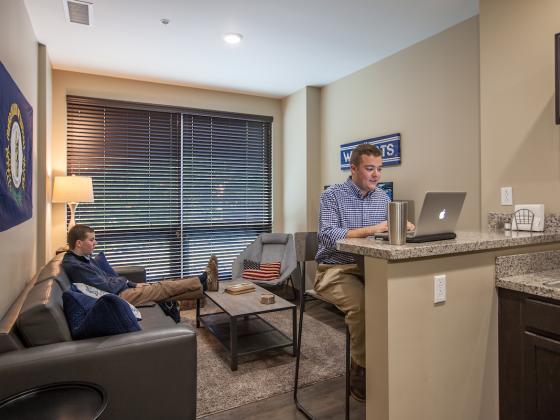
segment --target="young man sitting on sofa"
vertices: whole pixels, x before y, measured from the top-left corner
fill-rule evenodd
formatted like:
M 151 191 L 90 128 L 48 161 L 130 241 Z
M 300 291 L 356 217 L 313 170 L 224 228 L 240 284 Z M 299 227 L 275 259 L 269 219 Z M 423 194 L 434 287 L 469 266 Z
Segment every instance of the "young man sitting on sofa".
M 202 274 L 196 277 L 147 283 L 136 283 L 129 281 L 124 276 L 109 275 L 92 256 L 96 243 L 94 230 L 90 226 L 78 224 L 72 227 L 68 233 L 68 240 L 69 250 L 65 255 L 61 264 L 73 283 L 83 283 L 109 293 L 116 294 L 133 305 L 139 305 L 149 302 L 161 302 L 169 300 L 179 300 L 194 299 L 202 297 L 203 291 L 208 283 L 217 285 L 218 277 L 217 260 L 216 256 L 211 256 L 207 266 Z

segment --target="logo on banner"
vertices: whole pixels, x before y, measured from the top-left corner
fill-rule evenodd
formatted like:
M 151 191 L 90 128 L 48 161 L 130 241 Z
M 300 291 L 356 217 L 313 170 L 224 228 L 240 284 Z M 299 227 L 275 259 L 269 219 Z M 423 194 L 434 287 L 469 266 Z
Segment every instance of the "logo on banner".
M 10 108 L 8 116 L 6 134 L 7 145 L 5 148 L 5 153 L 6 171 L 5 175 L 8 188 L 13 199 L 20 205 L 23 201 L 25 190 L 25 180 L 26 158 L 24 152 L 26 148 L 24 123 L 22 117 L 21 112 L 17 104 L 13 103 Z
M 345 170 L 350 168 L 350 157 L 353 149 L 361 144 L 372 144 L 379 148 L 382 153 L 382 158 L 384 166 L 396 165 L 401 163 L 400 139 L 401 139 L 400 133 L 395 133 L 389 135 L 358 141 L 341 145 L 340 148 L 340 157 L 341 169 Z

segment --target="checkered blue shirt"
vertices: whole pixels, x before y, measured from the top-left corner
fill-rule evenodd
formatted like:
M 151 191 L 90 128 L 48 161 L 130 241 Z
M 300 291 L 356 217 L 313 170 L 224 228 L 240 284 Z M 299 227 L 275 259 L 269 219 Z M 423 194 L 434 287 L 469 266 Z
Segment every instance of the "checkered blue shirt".
M 377 224 L 387 220 L 387 210 L 390 200 L 386 193 L 380 188 L 371 191 L 364 197 L 359 189 L 349 177 L 345 183 L 331 186 L 322 193 L 320 201 L 320 217 L 318 235 L 318 251 L 316 257 L 317 263 L 332 264 L 351 264 L 356 262 L 355 255 L 342 252 L 336 250 L 336 242 L 346 237 L 348 230 Z

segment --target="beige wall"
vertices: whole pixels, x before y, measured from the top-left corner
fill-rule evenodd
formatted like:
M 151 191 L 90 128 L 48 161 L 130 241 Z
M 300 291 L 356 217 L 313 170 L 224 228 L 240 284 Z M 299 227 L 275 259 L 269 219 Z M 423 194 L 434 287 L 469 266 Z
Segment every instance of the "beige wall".
M 284 196 L 284 216 L 285 220 L 284 227 L 286 232 L 306 231 L 307 193 L 307 142 L 306 126 L 307 122 L 307 89 L 304 88 L 285 98 L 282 102 L 284 130 L 283 171 L 285 175 L 283 188 Z
M 31 219 L 0 233 L 0 317 L 4 314 L 13 300 L 34 273 L 36 265 L 37 184 L 37 139 L 38 103 L 37 99 L 38 59 L 38 49 L 36 39 L 23 2 L 18 0 L 2 0 L 0 4 L 0 54 L 0 60 L 33 108 L 33 215 Z M 3 144 L 0 150 L 4 148 Z
M 51 142 L 52 120 L 52 73 L 51 66 L 46 46 L 40 44 L 38 48 L 38 103 L 39 109 L 44 110 L 38 116 L 38 121 L 37 172 L 38 176 L 37 193 L 37 208 L 40 209 L 37 214 L 37 262 L 38 266 L 45 264 L 51 258 L 50 247 L 50 241 L 46 241 L 51 235 L 51 206 L 50 202 L 51 192 Z
M 302 231 L 313 231 L 317 229 L 317 225 L 319 206 L 319 196 L 320 166 L 318 157 L 320 148 L 320 102 L 321 92 L 319 88 L 313 87 L 307 87 L 281 100 L 284 120 L 283 180 L 284 202 L 284 231 L 290 233 Z
M 272 116 L 274 120 L 272 133 L 273 139 L 273 230 L 283 231 L 282 198 L 282 109 L 280 100 L 253 96 L 162 84 L 64 71 L 54 71 L 52 91 L 53 109 L 52 138 L 52 176 L 66 174 L 66 94 L 109 99 L 178 106 Z M 65 244 L 65 209 L 63 204 L 52 204 L 52 226 L 51 253 L 57 248 Z
M 382 179 L 395 182 L 395 198 L 415 200 L 416 207 L 421 206 L 425 191 L 467 191 L 467 197 L 459 223 L 459 229 L 478 229 L 480 224 L 479 65 L 478 30 L 478 17 L 474 17 L 323 88 L 321 106 L 321 185 L 342 182 L 350 173 L 340 170 L 339 153 L 340 144 L 397 132 L 401 132 L 402 165 L 384 168 Z
M 307 172 L 306 176 L 308 181 L 307 188 L 307 231 L 316 231 L 318 227 L 320 200 L 320 195 L 322 191 L 321 176 L 321 163 L 320 159 L 321 145 L 321 89 L 317 88 L 307 87 Z
M 500 206 L 499 191 L 500 186 L 513 186 L 513 203 L 544 203 L 546 213 L 560 213 L 560 128 L 555 124 L 554 109 L 554 34 L 560 32 L 560 2 L 553 0 L 534 2 L 519 0 L 480 0 L 481 149 L 481 212 L 483 216 L 489 211 L 512 211 L 512 206 Z

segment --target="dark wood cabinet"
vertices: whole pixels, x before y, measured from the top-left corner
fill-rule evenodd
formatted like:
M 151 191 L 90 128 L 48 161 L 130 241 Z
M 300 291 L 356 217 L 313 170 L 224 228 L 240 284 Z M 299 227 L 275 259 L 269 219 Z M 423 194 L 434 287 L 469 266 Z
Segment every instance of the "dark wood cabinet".
M 499 289 L 499 350 L 500 420 L 560 420 L 560 302 L 508 290 Z
M 525 394 L 526 398 L 525 413 L 525 419 L 556 420 L 560 419 L 560 341 L 547 338 L 526 331 L 524 335 L 525 341 Z

